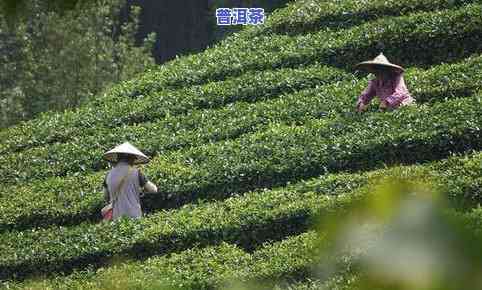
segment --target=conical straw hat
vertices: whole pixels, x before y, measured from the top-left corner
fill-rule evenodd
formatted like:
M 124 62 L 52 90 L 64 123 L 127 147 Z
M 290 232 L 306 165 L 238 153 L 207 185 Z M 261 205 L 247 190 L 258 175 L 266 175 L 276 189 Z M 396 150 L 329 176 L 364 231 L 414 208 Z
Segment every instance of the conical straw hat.
M 138 164 L 145 163 L 149 162 L 149 158 L 138 149 L 134 146 L 128 142 L 126 142 L 122 144 L 117 146 L 113 149 L 105 153 L 104 156 L 105 159 L 111 162 L 117 162 L 119 153 L 128 154 L 132 155 L 137 157 L 136 158 L 135 163 Z
M 380 53 L 375 59 L 369 61 L 365 61 L 360 63 L 355 66 L 358 68 L 364 69 L 367 71 L 371 72 L 375 72 L 379 67 L 383 67 L 390 68 L 397 71 L 403 72 L 404 68 L 395 64 L 389 62 L 387 58 L 382 54 L 384 53 Z

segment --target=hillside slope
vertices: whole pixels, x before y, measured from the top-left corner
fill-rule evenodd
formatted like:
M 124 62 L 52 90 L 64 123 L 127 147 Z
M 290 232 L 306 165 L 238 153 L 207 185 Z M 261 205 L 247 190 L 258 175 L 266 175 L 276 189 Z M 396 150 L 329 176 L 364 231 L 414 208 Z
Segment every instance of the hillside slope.
M 47 113 L 36 119 L 0 132 L 0 279 L 5 287 L 61 288 L 65 289 L 122 288 L 141 289 L 144 281 L 188 289 L 214 289 L 232 277 L 244 280 L 272 280 L 275 284 L 314 289 L 324 286 L 313 281 L 310 270 L 316 262 L 312 253 L 319 241 L 313 230 L 314 218 L 344 206 L 365 195 L 381 176 L 428 177 L 440 189 L 460 215 L 469 215 L 476 226 L 482 224 L 482 213 L 475 208 L 482 200 L 482 0 L 399 0 L 395 1 L 299 0 L 273 13 L 264 26 L 248 28 L 202 53 L 177 59 L 116 87 L 81 108 L 63 113 Z M 148 216 L 139 221 L 124 220 L 117 223 L 100 223 L 99 211 L 103 204 L 100 186 L 109 164 L 100 159 L 103 152 L 127 139 L 154 158 L 143 170 L 158 185 L 163 194 L 147 197 L 143 203 Z M 353 72 L 353 64 L 377 56 L 381 49 L 392 61 L 407 67 L 405 78 L 417 105 L 390 112 L 379 112 L 374 104 L 365 114 L 354 113 L 355 98 L 367 84 L 368 76 Z M 113 258 L 121 260 L 114 266 L 110 265 Z M 109 284 L 109 280 L 120 280 L 118 285 Z

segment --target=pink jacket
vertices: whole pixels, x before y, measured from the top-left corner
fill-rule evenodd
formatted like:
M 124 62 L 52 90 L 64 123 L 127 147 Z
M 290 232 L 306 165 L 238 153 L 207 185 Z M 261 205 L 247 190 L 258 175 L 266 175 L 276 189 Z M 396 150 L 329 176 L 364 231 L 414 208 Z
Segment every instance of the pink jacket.
M 395 108 L 401 105 L 411 104 L 414 100 L 411 96 L 405 84 L 404 79 L 402 74 L 398 74 L 394 79 L 389 80 L 384 83 L 380 79 L 376 79 L 370 80 L 368 86 L 362 93 L 359 97 L 357 104 L 362 103 L 365 105 L 369 104 L 372 99 L 377 95 L 381 101 L 385 101 L 389 109 L 390 108 Z

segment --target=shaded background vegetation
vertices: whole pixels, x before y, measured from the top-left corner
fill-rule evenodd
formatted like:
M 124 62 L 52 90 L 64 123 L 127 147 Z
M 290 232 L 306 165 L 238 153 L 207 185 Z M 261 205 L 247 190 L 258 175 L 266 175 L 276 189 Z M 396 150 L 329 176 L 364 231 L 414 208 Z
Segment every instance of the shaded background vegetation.
M 136 45 L 134 36 L 138 28 L 139 8 L 133 9 L 127 21 L 121 22 L 118 14 L 124 1 L 110 0 L 85 4 L 79 2 L 73 9 L 58 11 L 45 1 L 35 0 L 24 4 L 20 14 L 16 14 L 13 20 L 8 14 L 2 14 L 0 33 L 5 40 L 1 46 L 3 58 L 0 65 L 1 83 L 0 98 L 1 120 L 2 128 L 23 120 L 31 118 L 44 111 L 53 110 L 61 110 L 77 106 L 84 101 L 100 93 L 111 84 L 127 79 L 155 63 L 151 53 L 155 35 L 149 35 L 141 45 Z M 10 52 L 5 55 L 4 50 Z

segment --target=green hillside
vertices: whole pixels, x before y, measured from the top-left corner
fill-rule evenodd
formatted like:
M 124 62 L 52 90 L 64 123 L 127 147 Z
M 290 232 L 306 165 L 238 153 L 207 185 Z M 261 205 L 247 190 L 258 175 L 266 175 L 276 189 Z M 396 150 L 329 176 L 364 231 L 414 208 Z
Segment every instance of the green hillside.
M 342 212 L 371 193 L 380 180 L 387 176 L 426 180 L 448 200 L 454 215 L 463 220 L 476 236 L 482 236 L 482 38 L 482 1 L 478 0 L 326 0 L 298 0 L 274 12 L 263 26 L 247 28 L 199 54 L 179 58 L 117 86 L 78 109 L 61 113 L 47 113 L 38 118 L 0 132 L 0 280 L 4 288 L 63 289 L 147 289 L 160 289 L 166 285 L 178 289 L 217 289 L 230 280 L 254 281 L 283 289 L 351 289 L 349 281 L 357 277 L 357 270 L 338 273 L 328 280 L 317 277 L 312 271 L 318 262 L 316 254 L 325 229 L 315 230 L 319 219 L 334 212 Z M 142 171 L 158 185 L 163 194 L 147 196 L 143 202 L 147 216 L 140 221 L 124 220 L 114 223 L 101 223 L 99 211 L 103 206 L 102 181 L 108 169 L 101 153 L 124 141 L 130 141 L 153 159 Z M 417 105 L 380 113 L 374 103 L 365 114 L 354 113 L 356 98 L 366 86 L 369 77 L 352 69 L 355 63 L 375 57 L 380 51 L 406 68 L 405 79 Z

